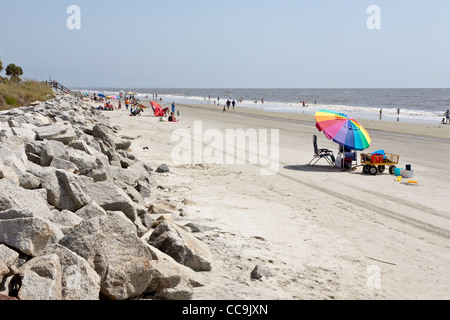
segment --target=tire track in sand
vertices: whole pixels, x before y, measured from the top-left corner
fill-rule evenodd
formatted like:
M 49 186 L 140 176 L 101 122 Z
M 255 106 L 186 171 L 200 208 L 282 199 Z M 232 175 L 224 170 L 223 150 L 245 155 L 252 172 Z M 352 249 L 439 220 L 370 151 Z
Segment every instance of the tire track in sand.
M 339 199 L 341 200 L 345 200 L 351 203 L 359 206 L 365 209 L 361 212 L 368 210 L 387 217 L 401 222 L 444 238 L 450 239 L 450 230 L 410 217 L 404 215 L 399 213 L 351 196 L 311 183 L 302 180 L 280 172 L 276 174 L 290 180 Z M 416 210 L 418 208 L 408 205 L 408 207 Z M 390 201 L 397 201 L 397 199 L 393 200 L 387 199 Z M 290 165 L 279 162 L 286 166 Z M 401 205 L 405 205 L 405 203 L 401 203 Z M 384 195 L 379 195 L 384 198 Z

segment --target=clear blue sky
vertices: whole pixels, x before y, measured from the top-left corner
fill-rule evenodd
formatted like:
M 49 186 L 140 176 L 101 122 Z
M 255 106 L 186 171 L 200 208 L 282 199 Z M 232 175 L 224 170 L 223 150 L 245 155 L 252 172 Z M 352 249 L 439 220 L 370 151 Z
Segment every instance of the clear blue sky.
M 51 77 L 70 87 L 201 88 L 359 88 L 450 87 L 450 0 L 397 0 L 393 1 L 337 0 L 302 1 L 298 0 L 126 0 L 103 1 L 99 0 L 18 0 L 0 0 L 0 59 L 4 64 L 15 63 L 23 68 L 25 78 L 46 80 Z M 65 26 L 70 14 L 65 13 L 69 5 L 78 5 L 81 10 L 81 30 L 70 30 Z M 370 15 L 366 11 L 369 5 L 378 5 L 381 9 L 381 30 L 368 30 L 366 22 Z

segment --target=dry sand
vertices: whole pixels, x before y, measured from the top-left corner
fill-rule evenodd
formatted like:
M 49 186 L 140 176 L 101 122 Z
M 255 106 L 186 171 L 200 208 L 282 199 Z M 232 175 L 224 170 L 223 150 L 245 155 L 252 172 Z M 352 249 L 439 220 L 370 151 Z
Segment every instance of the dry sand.
M 163 163 L 167 163 L 172 171 L 160 175 L 158 180 L 163 187 L 153 193 L 154 201 L 172 202 L 176 208 L 180 199 L 188 199 L 195 204 L 184 206 L 184 216 L 176 216 L 174 221 L 183 225 L 190 222 L 214 228 L 197 236 L 209 245 L 215 260 L 213 271 L 204 273 L 207 285 L 195 290 L 194 299 L 285 299 L 450 299 L 449 265 L 450 261 L 450 211 L 449 206 L 450 178 L 450 126 L 372 121 L 360 121 L 371 135 L 372 143 L 369 152 L 381 149 L 400 155 L 399 168 L 411 163 L 417 185 L 409 185 L 396 181 L 394 176 L 385 173 L 374 176 L 363 174 L 360 166 L 354 172 L 328 167 L 322 159 L 315 168 L 306 165 L 313 157 L 312 135 L 317 134 L 319 148 L 328 148 L 337 151 L 337 146 L 315 128 L 313 116 L 265 113 L 257 110 L 237 108 L 233 111 L 222 112 L 222 108 L 217 106 L 180 106 L 180 123 L 160 122 L 146 109 L 141 117 L 131 117 L 124 111 L 104 112 L 112 123 L 121 127 L 120 135 L 135 137 L 131 147 L 133 154 L 154 168 Z M 280 129 L 280 166 L 276 175 L 260 175 L 260 166 L 247 163 L 243 165 L 175 165 L 171 158 L 171 152 L 177 143 L 171 141 L 173 130 L 181 128 L 193 133 L 195 120 L 202 120 L 203 131 L 212 128 L 224 133 L 226 129 Z M 250 273 L 256 265 L 268 267 L 272 276 L 258 280 L 251 280 Z

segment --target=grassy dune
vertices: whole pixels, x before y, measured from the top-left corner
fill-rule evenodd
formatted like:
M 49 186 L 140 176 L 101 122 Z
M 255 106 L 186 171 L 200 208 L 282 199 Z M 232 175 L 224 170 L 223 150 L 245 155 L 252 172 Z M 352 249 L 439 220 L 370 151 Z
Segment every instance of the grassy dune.
M 25 81 L 20 84 L 11 82 L 0 83 L 0 110 L 7 110 L 12 108 L 25 106 L 35 101 L 46 101 L 55 97 L 53 90 L 48 86 L 35 81 Z

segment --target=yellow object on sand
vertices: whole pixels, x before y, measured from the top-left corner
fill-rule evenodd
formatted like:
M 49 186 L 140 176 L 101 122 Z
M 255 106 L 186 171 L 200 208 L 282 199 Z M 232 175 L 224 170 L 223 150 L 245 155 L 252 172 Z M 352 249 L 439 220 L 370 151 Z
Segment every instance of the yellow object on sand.
M 395 180 L 401 182 L 402 180 L 402 176 L 397 176 L 399 177 Z

